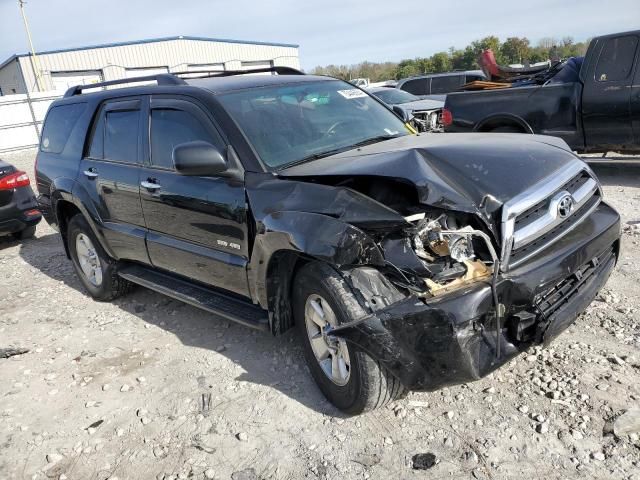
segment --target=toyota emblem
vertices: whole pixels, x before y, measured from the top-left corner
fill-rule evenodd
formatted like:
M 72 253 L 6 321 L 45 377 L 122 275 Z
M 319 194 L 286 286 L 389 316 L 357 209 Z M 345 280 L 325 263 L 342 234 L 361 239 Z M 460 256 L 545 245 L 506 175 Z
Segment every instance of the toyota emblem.
M 566 218 L 572 214 L 574 206 L 574 201 L 572 196 L 568 193 L 560 199 L 557 209 L 558 215 L 562 218 Z

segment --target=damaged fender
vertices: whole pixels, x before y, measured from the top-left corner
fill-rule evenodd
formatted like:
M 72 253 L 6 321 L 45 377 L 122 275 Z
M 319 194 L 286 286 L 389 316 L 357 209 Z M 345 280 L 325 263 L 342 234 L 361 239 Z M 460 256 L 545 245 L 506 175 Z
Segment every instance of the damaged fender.
M 247 274 L 252 296 L 255 301 L 272 313 L 272 329 L 275 334 L 285 330 L 291 325 L 288 292 L 296 261 L 300 256 L 322 261 L 337 267 L 348 265 L 384 265 L 384 257 L 376 243 L 362 228 L 381 229 L 396 228 L 407 225 L 406 220 L 393 210 L 358 192 L 348 189 L 291 180 L 282 180 L 272 175 L 247 172 L 246 179 L 247 197 L 255 224 L 255 238 Z M 281 269 L 277 274 L 273 274 L 275 269 Z
M 252 293 L 262 306 L 271 312 L 272 333 L 279 333 L 287 329 L 292 325 L 289 293 L 296 261 L 301 256 L 322 261 L 335 266 L 372 264 L 373 265 L 384 265 L 384 259 L 382 253 L 372 239 L 360 229 L 325 215 L 305 212 L 277 212 L 263 218 L 260 224 L 260 229 L 256 236 L 252 258 L 248 269 L 249 283 L 256 289 Z

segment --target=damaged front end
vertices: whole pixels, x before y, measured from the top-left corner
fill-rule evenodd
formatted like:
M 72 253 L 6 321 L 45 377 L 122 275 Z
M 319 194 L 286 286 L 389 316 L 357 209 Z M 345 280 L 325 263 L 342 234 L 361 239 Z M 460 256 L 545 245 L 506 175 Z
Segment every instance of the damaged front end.
M 440 133 L 444 132 L 444 125 L 442 119 L 442 109 L 436 109 L 432 110 L 416 110 L 412 111 L 412 116 L 411 125 L 417 132 L 424 133 Z
M 589 304 L 606 281 L 619 255 L 619 215 L 601 199 L 601 191 L 589 168 L 564 149 L 543 147 L 547 160 L 533 165 L 522 160 L 509 165 L 515 175 L 502 182 L 496 181 L 500 166 L 488 149 L 481 160 L 478 145 L 474 148 L 475 162 L 467 161 L 466 148 L 446 148 L 438 135 L 429 148 L 400 149 L 409 140 L 390 141 L 385 149 L 376 146 L 287 169 L 276 176 L 248 175 L 247 193 L 256 222 L 256 238 L 249 273 L 257 288 L 254 298 L 275 313 L 274 323 L 281 332 L 292 325 L 285 293 L 289 285 L 260 289 L 276 251 L 295 251 L 307 259 L 325 261 L 340 272 L 367 314 L 329 330 L 327 335 L 345 339 L 383 364 L 409 390 L 430 390 L 483 377 L 535 343 L 547 343 L 570 325 Z M 284 269 L 280 278 L 291 278 L 298 256 L 275 262 Z M 573 208 L 565 218 L 558 215 L 559 200 L 572 198 Z
M 531 263 L 501 274 L 500 261 L 486 232 L 458 223 L 453 215 L 408 217 L 413 226 L 404 230 L 405 236 L 393 232 L 380 242 L 385 259 L 385 268 L 343 268 L 343 273 L 363 304 L 369 308 L 369 315 L 338 327 L 327 333 L 356 344 L 383 364 L 411 390 L 433 390 L 448 385 L 476 380 L 490 373 L 533 344 L 548 343 L 571 324 L 593 299 L 605 283 L 617 260 L 619 245 L 619 216 L 607 204 L 601 204 L 591 217 Z

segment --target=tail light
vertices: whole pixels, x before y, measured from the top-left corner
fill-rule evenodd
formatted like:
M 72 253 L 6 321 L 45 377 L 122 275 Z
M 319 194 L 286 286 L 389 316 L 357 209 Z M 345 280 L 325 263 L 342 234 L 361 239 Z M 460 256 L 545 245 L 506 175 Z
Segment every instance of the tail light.
M 453 123 L 453 119 L 452 112 L 445 108 L 442 111 L 442 122 L 445 127 L 449 126 Z
M 0 190 L 11 190 L 16 188 L 30 185 L 29 177 L 26 173 L 21 171 L 18 171 L 11 174 L 0 179 Z

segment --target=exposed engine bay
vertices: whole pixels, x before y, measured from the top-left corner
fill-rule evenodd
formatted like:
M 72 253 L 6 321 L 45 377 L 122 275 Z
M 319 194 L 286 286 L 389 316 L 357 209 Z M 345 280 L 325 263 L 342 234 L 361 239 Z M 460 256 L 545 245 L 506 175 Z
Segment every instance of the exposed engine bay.
M 396 285 L 422 297 L 434 296 L 442 294 L 476 281 L 490 278 L 497 259 L 494 248 L 489 237 L 485 233 L 470 226 L 460 224 L 453 215 L 437 214 L 423 212 L 405 217 L 411 226 L 398 233 L 388 235 L 379 244 L 384 253 L 388 276 Z
M 442 122 L 442 109 L 435 109 L 437 110 L 412 111 L 413 118 L 409 124 L 418 132 L 423 133 L 429 132 L 436 133 L 444 132 L 444 126 Z
M 474 215 L 421 206 L 413 196 L 411 190 L 398 183 L 369 178 L 365 180 L 348 179 L 337 184 L 359 191 L 402 215 L 406 223 L 400 227 L 382 232 L 375 229 L 367 232 L 373 237 L 384 256 L 385 265 L 383 272 L 395 286 L 409 293 L 425 298 L 443 294 L 477 281 L 490 279 L 498 260 L 491 237 L 483 231 L 481 224 Z

